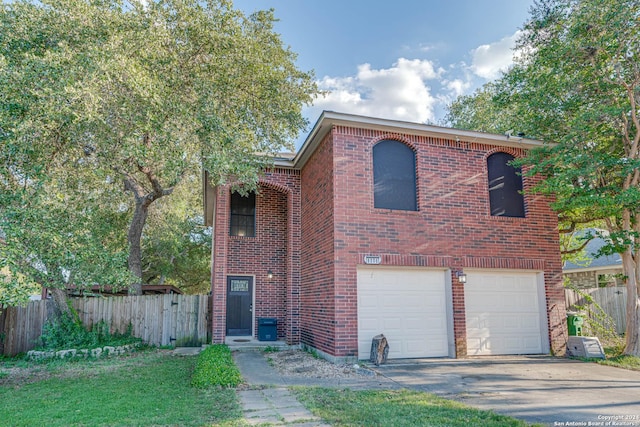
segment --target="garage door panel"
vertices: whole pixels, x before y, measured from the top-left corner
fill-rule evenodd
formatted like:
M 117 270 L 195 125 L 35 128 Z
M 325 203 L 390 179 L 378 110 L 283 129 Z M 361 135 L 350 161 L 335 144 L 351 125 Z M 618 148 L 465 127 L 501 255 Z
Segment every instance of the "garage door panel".
M 467 333 L 467 350 L 469 355 L 516 354 L 533 354 L 542 352 L 541 312 L 538 298 L 538 285 L 536 273 L 509 273 L 492 271 L 494 272 L 468 272 L 465 288 L 465 302 Z
M 361 295 L 363 296 L 359 296 L 359 298 L 365 306 L 369 307 L 374 306 L 377 304 L 378 296 L 374 295 Z
M 522 342 L 525 348 L 529 349 L 529 350 L 533 351 L 538 348 L 540 340 L 539 336 L 533 335 L 529 336 L 522 336 Z
M 358 268 L 358 349 L 360 358 L 369 358 L 372 337 L 383 332 L 389 343 L 389 358 L 428 357 L 448 356 L 448 337 L 444 271 L 371 268 Z

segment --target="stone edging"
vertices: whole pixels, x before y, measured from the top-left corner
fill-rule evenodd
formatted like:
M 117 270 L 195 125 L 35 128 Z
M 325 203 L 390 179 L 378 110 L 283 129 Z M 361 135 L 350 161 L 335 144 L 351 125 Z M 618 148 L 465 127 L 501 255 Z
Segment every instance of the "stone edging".
M 26 353 L 29 360 L 40 360 L 52 358 L 58 358 L 62 359 L 75 357 L 82 358 L 93 357 L 98 358 L 104 356 L 120 355 L 134 351 L 137 345 L 133 344 L 129 344 L 121 346 L 109 346 L 99 347 L 92 349 L 71 349 L 55 351 L 40 351 L 32 350 Z

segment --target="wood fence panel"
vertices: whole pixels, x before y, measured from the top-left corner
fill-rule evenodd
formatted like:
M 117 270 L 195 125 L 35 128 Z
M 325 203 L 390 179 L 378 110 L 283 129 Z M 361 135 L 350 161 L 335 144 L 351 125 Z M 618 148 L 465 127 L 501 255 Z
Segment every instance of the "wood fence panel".
M 589 306 L 590 304 L 583 294 L 589 295 L 593 300 L 597 304 L 602 308 L 602 311 L 610 317 L 618 334 L 624 333 L 626 329 L 626 288 L 622 287 L 608 287 L 604 288 L 592 288 L 575 290 L 571 289 L 565 289 L 565 300 L 567 309 L 571 310 L 575 306 Z M 592 306 L 590 311 L 595 310 Z
M 3 309 L 2 316 L 4 320 L 0 325 L 0 333 L 3 342 L 2 349 L 2 353 L 6 355 L 13 355 L 21 353 L 38 346 L 38 340 L 42 333 L 42 328 L 52 311 L 52 303 L 45 301 L 32 301 L 24 307 L 8 307 Z
M 163 321 L 162 325 L 161 342 L 166 343 L 170 342 L 171 334 L 171 327 L 174 322 L 172 321 L 173 317 L 172 316 L 171 309 L 172 295 L 164 295 L 162 302 L 162 317 Z
M 198 345 L 208 342 L 209 330 L 209 304 L 210 298 L 206 295 L 188 295 L 165 294 L 161 295 L 132 296 L 103 298 L 74 298 L 71 303 L 84 325 L 89 329 L 102 320 L 110 326 L 111 333 L 125 333 L 131 324 L 133 336 L 142 338 L 145 343 L 158 346 L 177 345 Z M 42 328 L 54 306 L 51 301 L 32 301 L 25 307 L 10 307 L 0 312 L 0 353 L 11 356 L 33 349 L 42 332 Z

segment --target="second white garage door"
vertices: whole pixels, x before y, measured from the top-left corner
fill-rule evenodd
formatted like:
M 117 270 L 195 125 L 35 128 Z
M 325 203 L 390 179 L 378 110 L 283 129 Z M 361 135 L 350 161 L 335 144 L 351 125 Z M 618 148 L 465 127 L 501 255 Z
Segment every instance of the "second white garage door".
M 449 355 L 449 339 L 447 309 L 451 304 L 448 300 L 446 287 L 445 272 L 441 270 L 407 269 L 362 266 L 358 268 L 357 276 L 358 308 L 358 359 L 369 359 L 371 341 L 374 336 L 383 333 L 389 342 L 389 358 L 445 357 Z
M 465 292 L 467 343 L 467 355 L 539 354 L 548 352 L 548 341 L 546 331 L 546 319 L 544 297 L 544 286 L 537 273 L 510 271 L 468 271 Z

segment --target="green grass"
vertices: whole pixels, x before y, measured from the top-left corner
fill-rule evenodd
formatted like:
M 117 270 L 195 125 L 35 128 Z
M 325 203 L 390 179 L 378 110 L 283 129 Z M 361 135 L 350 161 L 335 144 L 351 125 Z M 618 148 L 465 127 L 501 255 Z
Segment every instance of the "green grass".
M 199 354 L 198 359 L 192 379 L 191 384 L 195 387 L 203 388 L 212 386 L 235 387 L 242 383 L 242 377 L 232 357 L 231 352 L 226 345 L 211 345 Z
M 295 387 L 294 391 L 299 400 L 315 414 L 334 426 L 387 426 L 392 427 L 439 426 L 528 426 L 525 422 L 491 412 L 474 409 L 457 402 L 444 399 L 431 394 L 404 390 L 394 391 L 359 391 L 301 387 Z
M 640 371 L 640 357 L 621 354 L 624 349 L 624 341 L 621 341 L 613 345 L 604 348 L 606 358 L 605 360 L 597 359 L 592 359 L 600 364 L 622 368 L 624 369 Z
M 605 365 L 613 366 L 630 370 L 640 371 L 640 357 L 635 356 L 623 355 L 619 355 L 603 360 L 597 360 L 598 363 Z
M 198 358 L 173 356 L 167 351 L 150 351 L 126 357 L 68 362 L 56 361 L 31 365 L 25 374 L 16 379 L 6 375 L 10 368 L 18 368 L 25 365 L 22 361 L 11 362 L 6 359 L 1 361 L 0 372 L 4 372 L 4 379 L 0 381 L 0 426 L 155 426 L 178 425 L 182 426 L 243 425 L 242 414 L 234 389 L 217 387 L 202 389 L 191 387 L 191 376 Z

